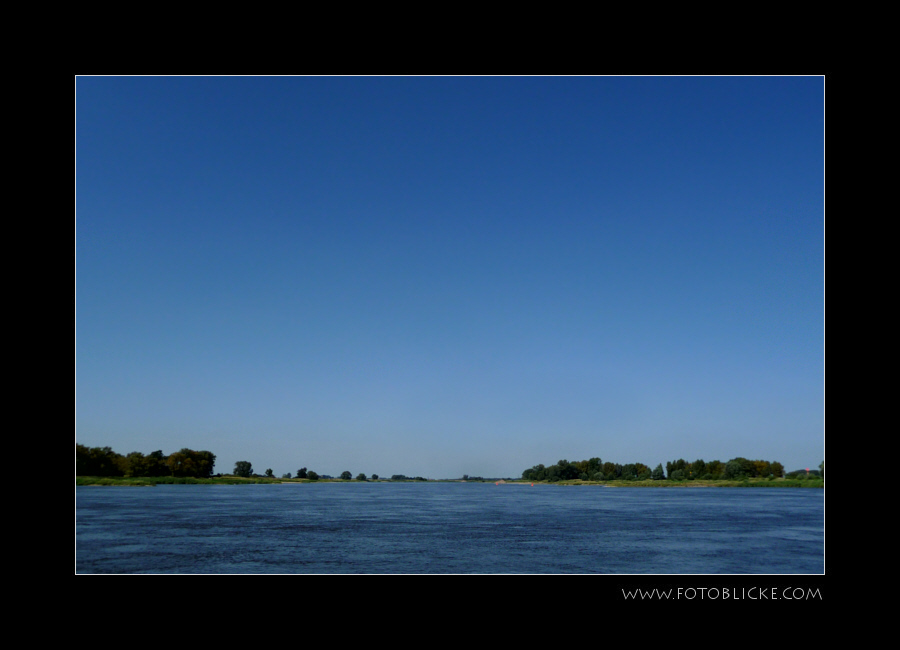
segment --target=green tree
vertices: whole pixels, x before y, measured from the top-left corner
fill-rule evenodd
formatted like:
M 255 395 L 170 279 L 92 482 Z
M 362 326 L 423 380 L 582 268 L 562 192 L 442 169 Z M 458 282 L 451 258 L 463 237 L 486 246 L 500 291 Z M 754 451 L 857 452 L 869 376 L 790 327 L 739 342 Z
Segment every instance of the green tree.
M 360 473 L 356 478 L 356 480 L 361 481 L 366 481 L 367 479 L 365 474 L 364 473 Z
M 252 474 L 252 464 L 248 461 L 238 461 L 235 465 L 233 473 L 236 476 L 249 478 Z
M 687 462 L 683 459 L 679 459 L 673 462 L 667 463 L 666 468 L 667 475 L 671 476 L 673 472 L 680 470 L 682 471 L 684 476 L 688 476 L 688 466 Z
M 543 464 L 539 464 L 529 469 L 526 469 L 522 475 L 522 479 L 530 481 L 542 481 L 547 479 L 547 470 Z
M 371 478 L 374 482 L 374 480 L 378 480 L 379 476 L 378 475 L 373 473 L 371 476 Z
M 751 476 L 754 468 L 748 461 L 745 463 L 746 459 L 740 458 L 736 458 L 727 462 L 724 467 L 723 476 L 725 479 L 732 480 L 742 479 Z
M 108 447 L 98 447 L 90 448 L 76 443 L 76 475 L 83 476 L 98 476 L 102 477 L 123 476 L 128 463 L 125 458 Z
M 268 477 L 274 477 L 273 471 L 271 468 L 267 468 L 265 471 L 265 476 Z
M 184 448 L 170 455 L 165 461 L 174 477 L 192 477 L 207 478 L 211 476 L 215 462 L 216 456 L 208 451 L 197 451 L 186 448 Z
M 721 479 L 723 476 L 725 464 L 718 460 L 714 460 L 707 463 L 706 470 L 711 476 L 714 480 Z
M 707 473 L 708 471 L 706 463 L 701 458 L 691 463 L 691 475 L 693 479 L 699 478 Z
M 152 476 L 147 473 L 147 458 L 142 452 L 130 452 L 125 458 L 125 468 L 124 475 L 127 477 L 139 477 Z
M 307 478 L 307 467 L 303 467 L 298 470 L 296 474 L 296 478 L 304 479 Z
M 580 473 L 577 467 L 573 464 L 562 458 L 557 464 L 559 471 L 558 475 L 561 480 L 572 480 L 578 478 Z
M 341 473 L 340 478 L 343 480 L 349 480 L 352 478 L 352 474 L 348 471 L 345 471 Z
M 146 456 L 139 452 L 131 452 L 123 459 L 124 475 L 128 477 L 150 477 L 167 476 L 171 475 L 171 471 L 161 450 L 157 450 Z
M 146 459 L 148 476 L 168 476 L 170 472 L 167 464 L 166 463 L 166 457 L 162 450 L 156 450 L 147 455 Z
M 661 480 L 665 479 L 665 474 L 661 463 L 651 472 L 651 478 L 654 480 Z
M 308 471 L 306 474 L 306 478 L 311 481 L 316 481 L 320 478 L 319 477 L 317 473 L 313 471 Z

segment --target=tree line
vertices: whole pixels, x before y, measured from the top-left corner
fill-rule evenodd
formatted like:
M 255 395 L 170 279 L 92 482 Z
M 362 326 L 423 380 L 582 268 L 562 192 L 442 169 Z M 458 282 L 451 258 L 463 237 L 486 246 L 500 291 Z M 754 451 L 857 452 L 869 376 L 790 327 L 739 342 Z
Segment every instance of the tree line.
M 197 451 L 185 448 L 166 456 L 161 449 L 146 455 L 140 452 L 132 452 L 126 455 L 119 454 L 108 447 L 89 447 L 76 443 L 76 476 L 114 477 L 183 477 L 212 478 L 216 455 L 208 451 Z M 262 476 L 254 472 L 252 465 L 249 461 L 237 461 L 232 474 L 237 477 L 256 478 Z M 332 479 L 330 475 L 320 475 L 302 466 L 296 473 L 296 478 L 316 481 L 320 479 Z M 379 476 L 373 473 L 370 480 L 365 474 L 361 473 L 356 476 L 357 481 L 379 480 Z M 351 480 L 352 474 L 348 471 L 343 471 L 340 478 L 344 480 Z M 274 478 L 273 469 L 266 469 L 263 477 Z M 289 472 L 280 477 L 287 479 L 292 478 Z M 394 479 L 408 479 L 395 476 Z M 426 480 L 418 477 L 414 480 Z
M 233 475 L 241 477 L 255 477 L 259 476 L 253 472 L 252 465 L 249 461 L 238 461 L 235 465 Z M 297 470 L 295 478 L 316 481 L 321 478 L 326 479 L 331 479 L 332 477 L 328 475 L 320 475 L 313 471 L 309 470 L 304 466 Z M 350 480 L 353 478 L 351 472 L 345 470 L 340 477 L 343 480 Z M 363 472 L 356 476 L 356 481 L 370 481 Z M 274 477 L 273 471 L 270 469 L 265 470 L 265 476 L 270 477 Z M 281 478 L 286 479 L 291 479 L 293 475 L 289 472 L 282 475 Z M 370 480 L 378 480 L 379 476 L 373 473 Z
M 121 477 L 159 477 L 164 476 L 206 478 L 212 476 L 216 456 L 211 452 L 203 450 L 199 451 L 184 448 L 167 456 L 160 449 L 145 455 L 140 452 L 132 452 L 124 456 L 115 452 L 109 447 L 92 447 L 76 444 L 76 476 Z
M 598 456 L 585 460 L 570 462 L 564 459 L 560 460 L 554 465 L 546 466 L 539 464 L 522 472 L 523 480 L 552 482 L 577 479 L 599 481 L 624 480 L 741 480 L 745 478 L 767 477 L 780 478 L 785 476 L 784 466 L 777 461 L 751 460 L 741 457 L 734 458 L 726 462 L 715 460 L 707 462 L 701 459 L 689 463 L 683 459 L 667 462 L 665 470 L 660 462 L 654 470 L 642 463 L 622 464 L 602 461 Z
M 715 460 L 707 462 L 701 459 L 690 462 L 681 459 L 667 462 L 664 470 L 661 462 L 654 470 L 642 463 L 622 464 L 602 461 L 598 456 L 585 460 L 570 462 L 564 459 L 549 467 L 539 464 L 522 472 L 522 479 L 530 481 L 592 480 L 597 481 L 626 480 L 741 480 L 747 478 L 781 478 L 785 476 L 784 466 L 776 461 L 754 460 L 738 457 L 725 462 Z M 207 478 L 212 477 L 216 455 L 206 450 L 197 451 L 185 448 L 166 456 L 161 449 L 146 455 L 137 451 L 124 455 L 118 454 L 109 447 L 92 447 L 76 444 L 76 475 L 104 477 L 161 477 L 165 476 Z M 249 461 L 238 461 L 232 474 L 242 477 L 256 477 Z M 332 477 L 315 473 L 303 466 L 296 473 L 296 478 L 314 480 Z M 790 474 L 824 477 L 824 460 L 817 470 L 799 470 Z M 421 476 L 411 477 L 400 474 L 390 476 L 393 481 L 426 481 Z M 345 470 L 339 478 L 350 481 L 352 474 Z M 355 480 L 367 481 L 365 474 L 360 473 Z M 267 468 L 265 476 L 274 477 L 272 470 Z M 464 476 L 464 479 L 478 480 L 482 478 Z M 378 480 L 378 474 L 372 474 L 371 480 Z M 292 478 L 289 472 L 281 478 Z

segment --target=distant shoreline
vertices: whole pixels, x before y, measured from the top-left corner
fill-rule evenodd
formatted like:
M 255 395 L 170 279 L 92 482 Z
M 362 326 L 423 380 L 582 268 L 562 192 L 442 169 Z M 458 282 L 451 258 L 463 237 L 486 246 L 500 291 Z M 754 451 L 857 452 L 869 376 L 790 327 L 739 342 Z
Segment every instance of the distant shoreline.
M 681 481 L 659 480 L 629 481 L 586 481 L 576 480 L 549 482 L 518 480 L 505 480 L 501 483 L 487 480 L 479 481 L 456 479 L 438 479 L 425 481 L 384 479 L 361 481 L 356 480 L 328 479 L 311 480 L 307 479 L 247 478 L 228 476 L 207 478 L 149 477 L 134 478 L 116 477 L 99 477 L 77 476 L 76 487 L 97 486 L 120 486 L 149 487 L 166 484 L 203 485 L 303 484 L 310 484 L 407 483 L 429 484 L 440 483 L 474 483 L 495 484 L 499 487 L 511 485 L 532 486 L 549 486 L 623 488 L 770 488 L 774 487 L 795 488 L 824 488 L 824 478 L 800 479 L 752 479 L 744 481 L 732 480 L 685 480 Z

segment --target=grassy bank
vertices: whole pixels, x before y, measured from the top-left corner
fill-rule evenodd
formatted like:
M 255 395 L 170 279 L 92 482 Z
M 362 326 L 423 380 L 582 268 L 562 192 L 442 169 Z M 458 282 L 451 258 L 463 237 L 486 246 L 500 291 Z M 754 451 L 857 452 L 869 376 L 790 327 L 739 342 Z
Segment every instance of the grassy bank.
M 730 480 L 705 480 L 683 481 L 655 480 L 637 481 L 605 481 L 601 482 L 576 480 L 553 482 L 533 482 L 537 485 L 566 486 L 644 487 L 649 488 L 768 488 L 772 487 L 811 488 L 824 488 L 824 479 L 811 479 L 803 480 L 778 478 L 773 480 L 763 479 L 751 479 L 742 481 Z M 114 477 L 89 477 L 81 476 L 76 478 L 76 486 L 151 486 L 163 484 L 221 485 L 300 483 L 355 483 L 359 481 L 346 481 L 338 479 L 322 479 L 311 481 L 307 479 L 249 478 L 227 476 L 204 479 L 185 477 L 148 477 L 136 478 Z M 532 482 L 526 481 L 514 481 L 506 484 L 527 484 Z M 370 482 L 389 483 L 393 481 L 379 481 Z
M 116 477 L 100 477 L 78 476 L 76 480 L 76 486 L 152 486 L 160 484 L 228 485 L 276 483 L 286 482 L 282 479 L 268 478 L 246 478 L 229 476 L 209 478 L 175 477 L 144 477 L 138 478 Z
M 258 484 L 307 483 L 359 483 L 363 481 L 336 479 L 319 479 L 315 480 L 294 478 L 290 479 L 261 477 L 246 478 L 229 475 L 219 477 L 205 478 L 179 477 L 140 477 L 142 478 L 76 476 L 76 486 L 152 486 L 160 484 L 224 485 Z M 393 482 L 384 480 L 368 480 L 364 482 Z
M 569 486 L 639 487 L 656 488 L 781 488 L 789 487 L 794 488 L 824 488 L 824 478 L 802 480 L 777 478 L 772 480 L 759 478 L 745 480 L 703 480 L 681 481 L 660 480 L 628 481 L 587 481 L 575 480 L 552 482 L 534 482 L 535 484 Z

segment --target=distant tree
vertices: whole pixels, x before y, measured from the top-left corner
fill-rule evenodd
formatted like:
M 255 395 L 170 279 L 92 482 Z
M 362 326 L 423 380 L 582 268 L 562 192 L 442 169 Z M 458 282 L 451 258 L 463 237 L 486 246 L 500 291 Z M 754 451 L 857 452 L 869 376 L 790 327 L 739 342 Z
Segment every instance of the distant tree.
M 165 461 L 171 471 L 172 475 L 178 477 L 190 477 L 207 478 L 212 475 L 216 457 L 215 455 L 208 451 L 197 451 L 186 448 L 180 450 L 170 455 Z
M 378 480 L 379 476 L 378 475 L 373 473 L 371 476 L 371 479 L 374 480 Z
M 770 473 L 772 473 L 770 467 L 771 463 L 764 460 L 754 460 L 748 461 L 748 465 L 751 469 L 748 475 L 753 477 L 762 476 L 766 476 Z
M 349 480 L 352 478 L 352 474 L 348 471 L 345 471 L 341 473 L 340 478 L 343 480 Z
M 147 463 L 146 467 L 148 472 L 147 476 L 168 476 L 170 472 L 167 464 L 166 463 L 166 457 L 162 451 L 163 450 L 156 450 L 147 455 L 145 462 Z
M 287 474 L 282 475 L 282 477 L 280 478 L 286 479 L 290 479 L 291 477 L 291 473 L 289 472 L 285 473 Z
M 756 470 L 754 463 L 743 457 L 738 457 L 726 462 L 723 474 L 724 478 L 734 480 L 747 478 L 755 476 Z
M 824 478 L 824 460 L 820 463 L 819 467 L 822 478 Z
M 547 479 L 547 470 L 543 464 L 538 464 L 531 468 L 524 471 L 521 477 L 525 480 L 532 481 L 542 481 Z
M 76 443 L 76 475 L 83 476 L 99 476 L 103 477 L 116 476 L 124 476 L 127 465 L 126 459 L 108 447 L 98 447 L 90 448 Z
M 365 474 L 363 473 L 359 473 L 361 474 L 357 475 L 356 480 L 361 481 L 366 481 L 367 479 Z
M 726 463 L 723 475 L 725 479 L 736 479 L 744 477 L 743 468 L 740 462 L 739 462 L 733 460 Z
M 298 470 L 296 474 L 296 478 L 304 479 L 307 478 L 307 467 L 303 467 Z
M 271 468 L 267 468 L 265 471 L 265 476 L 270 478 L 274 476 L 273 471 Z
M 319 479 L 319 475 L 316 472 L 312 471 L 308 471 L 306 474 L 306 478 L 311 481 L 316 481 Z
M 557 466 L 559 470 L 558 477 L 562 480 L 572 480 L 578 478 L 580 473 L 578 469 L 575 465 L 564 459 L 557 462 Z
M 721 479 L 723 475 L 724 471 L 724 463 L 718 460 L 715 460 L 708 462 L 706 468 L 707 472 L 711 475 L 713 479 Z
M 665 479 L 665 475 L 661 462 L 651 473 L 651 480 L 661 480 Z
M 690 468 L 691 476 L 693 479 L 699 478 L 707 473 L 707 467 L 706 463 L 702 459 L 698 459 L 692 463 Z
M 600 470 L 593 475 L 592 479 L 595 481 L 604 481 L 605 479 L 605 475 Z
M 248 478 L 252 476 L 253 472 L 251 463 L 248 461 L 237 461 L 233 473 L 235 476 L 244 477 Z
M 161 450 L 158 450 L 146 456 L 139 452 L 130 452 L 123 460 L 122 466 L 126 477 L 152 477 L 167 476 L 171 475 L 171 471 Z
M 674 472 L 679 470 L 683 472 L 683 476 L 687 478 L 689 470 L 688 463 L 683 459 L 678 459 L 677 461 L 671 462 L 667 462 L 666 467 L 666 473 L 670 478 Z
M 129 477 L 137 477 L 152 476 L 147 473 L 147 458 L 142 452 L 130 452 L 125 458 L 124 476 Z

